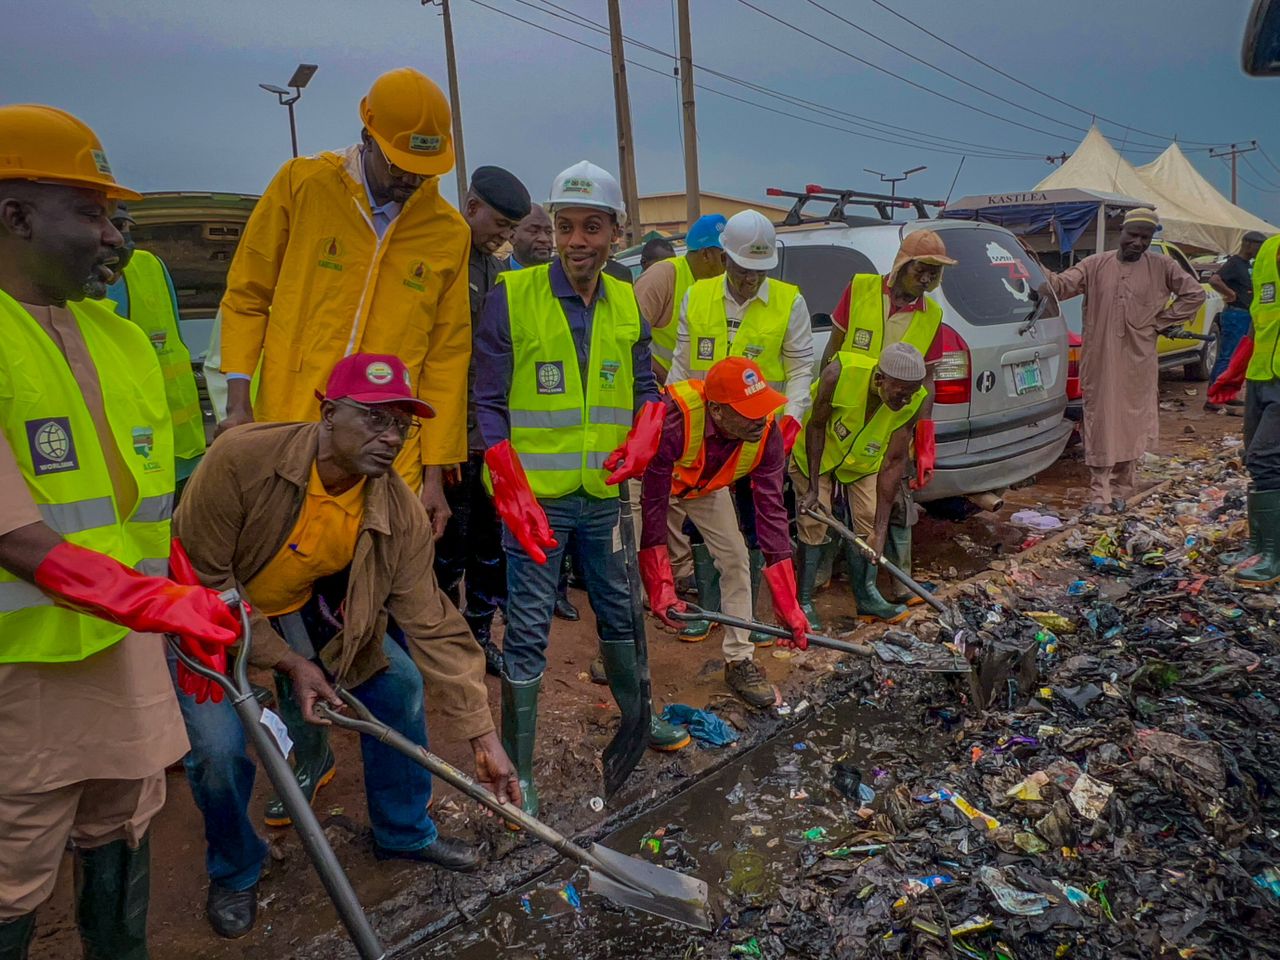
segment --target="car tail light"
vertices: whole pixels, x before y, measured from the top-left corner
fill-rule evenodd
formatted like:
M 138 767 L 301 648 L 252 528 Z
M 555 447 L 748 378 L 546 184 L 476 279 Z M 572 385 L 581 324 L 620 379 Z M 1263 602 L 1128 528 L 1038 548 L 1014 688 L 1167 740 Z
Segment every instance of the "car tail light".
M 938 332 L 941 340 L 942 357 L 934 367 L 935 402 L 942 404 L 970 403 L 972 394 L 972 385 L 970 355 L 968 345 L 960 335 L 944 323 Z
M 1067 380 L 1067 392 L 1069 400 L 1076 400 L 1081 398 L 1082 392 L 1079 381 L 1079 365 L 1082 340 L 1078 335 L 1071 333 L 1069 337 Z

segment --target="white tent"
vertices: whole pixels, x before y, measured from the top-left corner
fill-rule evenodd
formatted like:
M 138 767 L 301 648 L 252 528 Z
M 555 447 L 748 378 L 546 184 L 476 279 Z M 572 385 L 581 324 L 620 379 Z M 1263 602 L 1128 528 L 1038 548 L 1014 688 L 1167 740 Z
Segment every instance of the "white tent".
M 1104 191 L 1144 199 L 1155 205 L 1163 226 L 1161 236 L 1176 243 L 1206 251 L 1229 252 L 1235 249 L 1242 234 L 1251 228 L 1274 234 L 1276 228 L 1225 201 L 1190 165 L 1175 144 L 1156 161 L 1140 169 L 1128 162 L 1096 128 L 1092 127 L 1070 158 L 1035 187 L 1036 191 L 1073 188 Z M 1229 210 L 1205 198 L 1206 188 Z

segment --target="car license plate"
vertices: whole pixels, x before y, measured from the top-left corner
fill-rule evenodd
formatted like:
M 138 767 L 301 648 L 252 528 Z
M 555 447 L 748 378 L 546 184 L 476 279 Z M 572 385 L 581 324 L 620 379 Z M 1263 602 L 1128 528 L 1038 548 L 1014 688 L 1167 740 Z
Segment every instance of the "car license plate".
M 1032 361 L 1014 364 L 1013 369 L 1016 393 L 1020 396 L 1032 391 L 1043 389 L 1042 373 L 1038 359 Z

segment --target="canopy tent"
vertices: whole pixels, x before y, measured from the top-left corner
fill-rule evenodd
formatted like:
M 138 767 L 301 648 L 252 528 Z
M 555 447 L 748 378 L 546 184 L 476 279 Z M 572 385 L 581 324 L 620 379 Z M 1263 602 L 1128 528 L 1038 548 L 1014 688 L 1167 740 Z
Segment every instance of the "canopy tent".
M 1228 252 L 1236 248 L 1243 233 L 1254 228 L 1273 234 L 1276 229 L 1226 201 L 1192 168 L 1175 144 L 1156 161 L 1140 170 L 1127 161 L 1095 127 L 1091 128 L 1069 160 L 1034 187 L 1036 191 L 1072 188 L 1102 191 L 1143 198 L 1155 206 L 1163 226 L 1161 237 L 1182 245 L 1209 252 Z M 1206 188 L 1231 210 L 1210 203 L 1203 195 Z M 1194 177 L 1194 183 L 1187 175 L 1188 170 Z
M 1094 227 L 1093 249 L 1105 249 L 1105 234 L 1109 217 L 1114 219 L 1125 210 L 1146 205 L 1153 201 L 1094 190 L 1069 188 L 1054 190 L 1038 190 L 1026 193 L 977 195 L 963 197 L 947 206 L 940 216 L 948 218 L 978 220 L 1003 226 L 1020 237 L 1030 237 L 1042 233 L 1051 236 L 1061 254 L 1071 254 L 1090 226 Z

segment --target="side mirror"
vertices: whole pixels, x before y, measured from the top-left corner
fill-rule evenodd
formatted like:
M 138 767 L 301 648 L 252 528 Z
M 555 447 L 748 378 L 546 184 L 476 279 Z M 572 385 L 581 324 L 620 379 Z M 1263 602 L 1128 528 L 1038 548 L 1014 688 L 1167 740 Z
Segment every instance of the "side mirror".
M 1242 49 L 1242 65 L 1245 72 L 1253 76 L 1280 76 L 1280 0 L 1255 0 L 1245 30 Z

